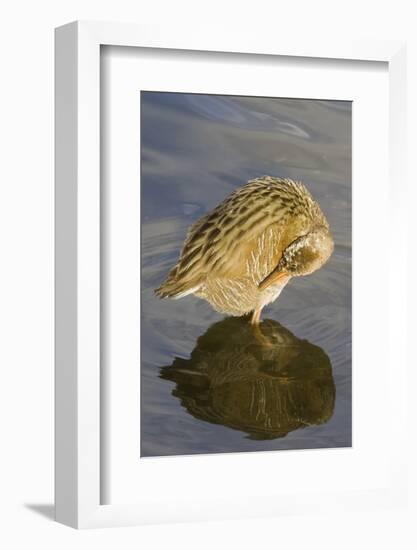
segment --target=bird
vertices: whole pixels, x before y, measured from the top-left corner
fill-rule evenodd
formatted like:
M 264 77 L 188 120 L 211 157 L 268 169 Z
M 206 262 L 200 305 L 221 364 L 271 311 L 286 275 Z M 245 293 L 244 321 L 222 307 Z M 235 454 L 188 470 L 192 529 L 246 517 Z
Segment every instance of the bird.
M 329 259 L 335 247 L 329 224 L 318 203 L 303 183 L 291 179 L 266 175 L 251 180 L 231 193 L 228 197 L 210 212 L 195 222 L 189 229 L 177 262 L 169 272 L 165 280 L 154 292 L 158 297 L 178 299 L 190 295 L 205 299 L 218 312 L 233 316 L 251 315 L 251 324 L 259 325 L 263 308 L 276 300 L 287 283 L 294 277 L 309 275 L 323 266 Z

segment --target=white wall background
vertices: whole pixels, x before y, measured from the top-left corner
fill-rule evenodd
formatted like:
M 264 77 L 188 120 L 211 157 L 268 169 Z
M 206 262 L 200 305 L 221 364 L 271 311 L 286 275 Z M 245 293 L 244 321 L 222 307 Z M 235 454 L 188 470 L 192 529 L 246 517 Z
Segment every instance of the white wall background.
M 177 25 L 180 32 L 186 32 L 188 25 L 203 23 L 215 26 L 219 22 L 246 27 L 251 33 L 292 31 L 297 34 L 320 33 L 331 37 L 337 34 L 394 38 L 407 38 L 409 51 L 409 166 L 411 175 L 416 148 L 417 48 L 417 19 L 413 12 L 413 2 L 377 0 L 340 2 L 317 0 L 273 1 L 259 0 L 245 4 L 243 0 L 212 0 L 202 3 L 185 0 L 141 2 L 137 0 L 10 0 L 0 7 L 0 98 L 0 131 L 1 149 L 0 172 L 0 262 L 0 366 L 1 370 L 0 395 L 0 546 L 6 549 L 38 547 L 43 549 L 90 548 L 188 548 L 262 547 L 311 548 L 416 548 L 417 540 L 412 521 L 416 516 L 416 486 L 414 482 L 410 509 L 341 517 L 312 515 L 307 517 L 284 517 L 273 520 L 150 527 L 78 532 L 52 522 L 53 478 L 53 28 L 75 19 L 109 20 Z M 410 405 L 410 449 L 415 459 L 415 405 Z M 414 220 L 415 189 L 410 187 L 410 218 Z M 410 397 L 412 401 L 416 375 L 410 372 Z M 410 307 L 410 336 L 414 316 Z M 410 283 L 414 277 L 410 264 Z

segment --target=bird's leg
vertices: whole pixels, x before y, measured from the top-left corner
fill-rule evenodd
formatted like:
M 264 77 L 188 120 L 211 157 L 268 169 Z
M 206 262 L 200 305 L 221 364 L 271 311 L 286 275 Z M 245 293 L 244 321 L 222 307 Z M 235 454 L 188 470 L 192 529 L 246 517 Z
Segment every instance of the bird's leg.
M 262 308 L 263 307 L 258 307 L 258 308 L 254 310 L 251 320 L 251 324 L 257 326 L 259 325 Z
M 259 345 L 263 347 L 271 347 L 272 345 L 270 341 L 263 333 L 261 329 L 261 325 L 259 321 L 262 308 L 258 308 L 254 313 L 251 322 L 253 329 L 254 336 Z

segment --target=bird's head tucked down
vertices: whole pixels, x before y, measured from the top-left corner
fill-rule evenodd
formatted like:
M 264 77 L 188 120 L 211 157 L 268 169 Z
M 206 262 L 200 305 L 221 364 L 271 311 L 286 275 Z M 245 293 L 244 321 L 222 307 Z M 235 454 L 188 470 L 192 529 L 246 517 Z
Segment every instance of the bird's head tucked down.
M 272 284 L 283 282 L 295 276 L 309 275 L 323 266 L 328 260 L 333 252 L 334 246 L 333 239 L 328 227 L 323 225 L 318 225 L 306 234 L 299 237 L 289 244 L 284 251 L 277 267 L 258 285 L 261 290 L 266 288 Z
M 327 227 L 323 226 L 318 226 L 308 233 L 298 238 L 286 248 L 277 268 L 285 271 L 291 276 L 309 275 L 324 265 L 332 254 L 334 246 L 333 239 Z

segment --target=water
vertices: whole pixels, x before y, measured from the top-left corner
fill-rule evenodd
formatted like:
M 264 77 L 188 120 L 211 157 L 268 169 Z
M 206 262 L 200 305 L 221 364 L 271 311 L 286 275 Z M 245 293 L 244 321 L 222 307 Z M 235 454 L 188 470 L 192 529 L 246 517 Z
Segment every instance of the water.
M 351 445 L 351 102 L 237 97 L 141 92 L 141 183 L 142 217 L 141 240 L 141 319 L 141 456 L 149 456 L 242 451 L 344 447 Z M 335 241 L 335 250 L 329 262 L 312 276 L 293 278 L 275 303 L 263 310 L 262 334 L 255 335 L 243 320 L 225 317 L 215 312 L 206 302 L 191 296 L 178 300 L 160 300 L 152 293 L 176 261 L 188 227 L 248 180 L 265 174 L 303 180 L 318 201 L 329 222 Z

